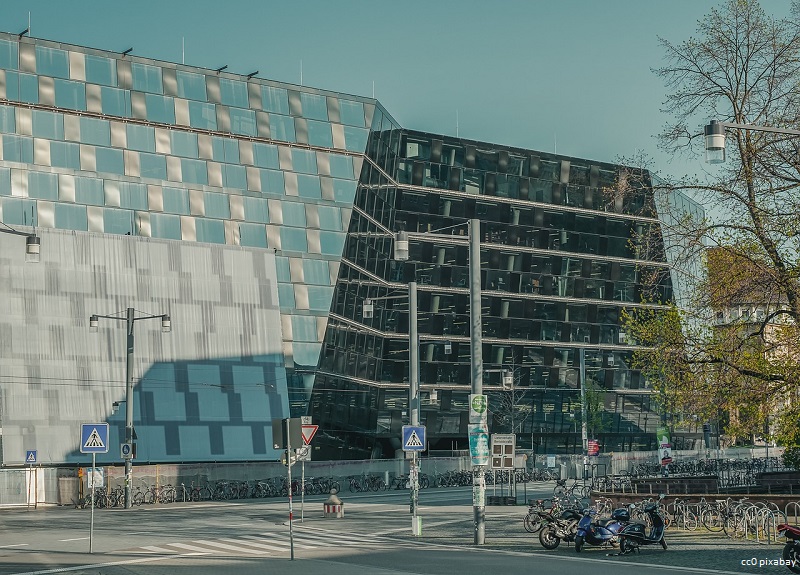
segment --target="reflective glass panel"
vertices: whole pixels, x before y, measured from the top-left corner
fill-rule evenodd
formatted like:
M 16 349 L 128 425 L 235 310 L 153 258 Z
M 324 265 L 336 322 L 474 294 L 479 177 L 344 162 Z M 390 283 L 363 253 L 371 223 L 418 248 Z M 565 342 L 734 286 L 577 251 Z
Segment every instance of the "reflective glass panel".
M 38 45 L 35 47 L 36 59 L 36 68 L 37 74 L 48 76 L 63 78 L 69 78 L 69 59 L 67 51 Z
M 163 208 L 165 212 L 187 215 L 190 213 L 190 207 L 188 193 L 186 189 L 166 187 L 163 187 L 162 191 L 163 203 Z
M 327 98 L 324 96 L 302 92 L 300 95 L 301 99 L 302 111 L 303 117 L 311 119 L 328 121 L 327 107 Z
M 148 210 L 147 195 L 147 188 L 145 185 L 131 182 L 118 182 L 120 197 L 120 207 L 129 209 L 144 210 Z
M 145 94 L 147 115 L 147 119 L 154 122 L 169 124 L 175 124 L 175 117 L 174 98 L 152 94 Z
M 306 227 L 306 217 L 305 206 L 302 202 L 282 201 L 283 223 L 286 226 Z
M 3 222 L 12 225 L 24 225 L 29 226 L 34 225 L 38 225 L 38 214 L 36 210 L 36 203 L 34 200 L 11 198 L 2 198 L 3 218 Z
M 75 199 L 77 203 L 92 205 L 104 205 L 104 199 L 103 184 L 102 180 L 84 177 L 74 177 L 75 193 Z
M 167 214 L 155 213 L 150 214 L 151 237 L 165 239 L 182 240 L 181 229 L 181 225 L 180 216 Z
M 207 99 L 205 76 L 201 74 L 197 74 L 179 70 L 176 73 L 178 97 L 193 100 L 206 101 Z
M 247 223 L 239 223 L 240 241 L 240 245 L 245 246 L 252 247 L 267 248 L 266 228 L 263 225 Z
M 334 232 L 320 231 L 320 237 L 321 251 L 323 254 L 330 255 L 341 256 L 343 252 L 344 243 L 346 235 L 347 234 Z
M 267 111 L 270 112 L 287 115 L 289 114 L 288 93 L 286 89 L 268 86 L 262 86 L 262 108 Z
M 89 55 L 85 55 L 85 66 L 86 82 L 89 83 L 115 87 L 117 84 L 117 77 L 116 60 L 99 56 Z
M 223 219 L 230 219 L 230 208 L 227 194 L 214 193 L 210 192 L 204 193 L 205 216 L 208 217 Z
M 268 203 L 267 199 L 248 197 L 243 197 L 243 202 L 245 219 L 250 222 L 269 223 L 269 216 Z
M 52 141 L 50 144 L 50 166 L 55 167 L 66 168 L 80 170 L 80 147 L 77 143 L 57 141 Z
M 243 190 L 247 190 L 247 183 L 246 170 L 244 166 L 226 164 L 222 164 L 223 186 L 229 188 L 233 188 Z
M 196 230 L 196 241 L 201 242 L 223 244 L 225 243 L 224 223 L 222 221 L 203 218 L 195 218 Z
M 263 193 L 284 194 L 285 190 L 285 184 L 283 172 L 276 170 L 267 170 L 264 169 L 260 170 L 261 182 L 261 190 Z
M 7 161 L 20 162 L 33 164 L 33 139 L 29 137 L 10 135 L 7 134 L 3 136 L 3 160 Z
M 335 201 L 352 204 L 354 200 L 356 191 L 357 183 L 353 180 L 345 180 L 333 179 L 334 197 Z
M 11 183 L 10 176 L 11 172 L 9 168 L 0 168 L 0 195 L 4 195 L 7 196 L 11 195 Z
M 135 124 L 126 124 L 127 142 L 127 148 L 134 150 L 148 152 L 155 152 L 155 135 L 154 128 L 149 126 L 143 126 Z
M 365 127 L 365 119 L 363 103 L 355 101 L 340 99 L 340 114 L 341 122 L 344 124 L 360 127 Z
M 317 335 L 316 318 L 313 316 L 291 316 L 292 330 L 293 341 L 316 342 L 317 340 Z
M 231 132 L 238 134 L 249 136 L 257 136 L 255 112 L 251 110 L 247 110 L 238 108 L 229 108 Z
M 88 219 L 86 206 L 59 202 L 54 204 L 55 228 L 88 231 Z
M 110 208 L 103 209 L 104 227 L 104 232 L 107 233 L 122 235 L 133 235 L 133 211 Z
M 54 79 L 55 99 L 55 103 L 56 107 L 85 111 L 86 109 L 85 83 L 68 80 Z
M 140 162 L 140 176 L 142 177 L 163 180 L 167 180 L 167 174 L 166 157 L 161 155 L 140 152 L 139 156 Z
M 38 103 L 38 77 L 34 75 L 8 71 L 6 74 L 6 96 L 8 100 L 30 103 Z
M 347 156 L 336 154 L 329 154 L 330 175 L 335 178 L 354 179 L 353 166 L 353 161 L 351 156 Z
M 182 176 L 182 181 L 188 183 L 208 185 L 208 179 L 207 166 L 205 161 L 181 158 Z
M 106 120 L 99 119 L 81 116 L 79 121 L 80 123 L 80 141 L 83 143 L 102 146 L 110 146 L 110 123 Z
M 225 163 L 239 163 L 239 152 L 238 141 L 232 138 L 228 138 L 212 137 L 212 157 L 214 161 Z
M 0 68 L 7 70 L 16 70 L 18 67 L 18 43 L 4 40 L 0 40 Z
M 111 87 L 101 86 L 101 107 L 104 114 L 123 117 L 129 117 L 131 114 L 130 96 L 128 91 Z
M 344 126 L 345 144 L 345 148 L 350 151 L 365 152 L 368 136 L 368 132 L 366 129 L 362 129 L 349 126 Z
M 57 140 L 64 140 L 63 115 L 51 112 L 39 110 L 32 110 L 32 136 Z
M 220 94 L 222 104 L 246 109 L 249 105 L 246 82 L 224 78 L 220 78 Z
M 279 282 L 291 282 L 290 273 L 290 267 L 288 257 L 282 256 L 276 256 L 276 266 L 277 278 Z
M 133 81 L 133 89 L 137 91 L 147 92 L 157 94 L 163 94 L 162 74 L 160 67 L 145 64 L 141 63 L 133 62 L 131 66 Z
M 288 251 L 307 252 L 307 241 L 305 229 L 286 227 L 280 227 L 281 246 L 282 250 Z
M 270 133 L 272 138 L 289 142 L 296 142 L 294 120 L 292 117 L 273 114 L 274 115 L 270 115 Z
M 291 149 L 292 155 L 292 163 L 293 171 L 306 174 L 317 174 L 317 169 L 316 154 L 314 151 L 298 149 Z
M 330 269 L 327 261 L 323 260 L 305 259 L 302 262 L 304 283 L 315 285 L 330 285 Z
M 299 197 L 319 199 L 321 198 L 321 188 L 319 176 L 315 176 L 303 174 L 297 174 L 298 190 Z
M 9 133 L 16 133 L 16 121 L 15 108 L 10 106 L 0 105 L 0 132 Z M 277 158 L 277 151 L 276 156 Z
M 95 148 L 96 168 L 96 172 L 106 172 L 124 175 L 124 170 L 123 151 L 118 149 L 99 147 Z
M 32 171 L 28 173 L 28 197 L 33 198 L 51 200 L 58 200 L 58 178 L 56 174 L 37 172 Z
M 181 156 L 191 158 L 198 158 L 199 154 L 198 149 L 198 139 L 196 134 L 177 130 L 170 131 L 171 149 L 173 155 Z
M 216 130 L 217 126 L 215 106 L 208 103 L 189 100 L 188 104 L 190 120 L 190 126 L 201 129 L 212 130 Z
M 254 162 L 256 166 L 264 168 L 270 168 L 279 169 L 279 155 L 277 146 L 273 145 L 258 143 L 253 143 L 253 148 Z
M 278 288 L 279 304 L 281 308 L 296 308 L 294 293 L 294 289 L 292 283 L 279 283 Z
M 342 225 L 341 212 L 340 208 L 333 206 L 328 206 L 320 205 L 317 207 L 319 219 L 321 229 L 332 231 L 342 231 Z
M 328 122 L 325 122 L 309 120 L 307 123 L 308 129 L 308 139 L 310 145 L 332 148 L 333 146 L 333 140 L 331 126 Z
M 329 311 L 331 305 L 333 293 L 333 287 L 326 287 L 309 285 L 307 289 L 309 304 L 309 309 L 315 311 Z

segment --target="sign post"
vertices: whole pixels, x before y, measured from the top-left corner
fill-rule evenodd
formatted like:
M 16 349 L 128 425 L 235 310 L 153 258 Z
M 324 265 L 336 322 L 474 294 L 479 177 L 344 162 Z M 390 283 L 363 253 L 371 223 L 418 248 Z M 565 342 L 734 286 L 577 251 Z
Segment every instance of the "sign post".
M 35 471 L 34 471 L 33 466 L 36 462 L 37 458 L 37 450 L 27 450 L 25 461 L 28 466 L 28 484 L 26 505 L 28 510 L 30 506 L 31 484 L 34 483 L 34 509 L 37 509 L 38 503 L 38 473 L 34 476 Z
M 417 464 L 417 453 L 425 450 L 426 438 L 426 427 L 421 425 L 404 425 L 402 429 L 402 441 L 403 451 L 407 452 L 411 452 L 412 459 L 409 471 L 410 495 L 410 508 L 412 515 L 412 534 L 418 537 L 421 533 L 421 519 L 418 515 L 419 483 L 419 472 Z
M 297 449 L 297 460 L 301 460 L 301 524 L 304 520 L 304 505 L 305 483 L 305 462 L 311 459 L 310 454 L 310 449 L 309 445 L 318 429 L 318 425 L 313 425 L 311 416 L 301 416 L 301 431 L 303 442 L 303 447 Z
M 108 453 L 109 423 L 96 423 L 92 424 L 82 424 L 80 438 L 80 453 L 92 453 L 91 498 L 90 532 L 89 543 L 89 554 L 93 553 L 94 500 L 95 498 L 95 483 L 94 478 L 96 466 L 96 453 Z
M 493 434 L 491 438 L 491 466 L 493 470 L 511 470 L 509 477 L 509 495 L 512 495 L 511 491 L 512 489 L 511 484 L 515 459 L 515 450 L 516 434 Z M 501 496 L 503 496 L 503 488 L 501 483 Z

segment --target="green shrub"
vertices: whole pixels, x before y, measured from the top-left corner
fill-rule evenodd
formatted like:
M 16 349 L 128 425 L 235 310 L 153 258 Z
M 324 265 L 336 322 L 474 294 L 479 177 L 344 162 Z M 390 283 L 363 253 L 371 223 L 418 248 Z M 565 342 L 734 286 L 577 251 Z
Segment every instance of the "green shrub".
M 800 446 L 794 445 L 796 446 L 787 447 L 783 454 L 783 462 L 786 467 L 791 468 L 796 470 L 800 470 Z

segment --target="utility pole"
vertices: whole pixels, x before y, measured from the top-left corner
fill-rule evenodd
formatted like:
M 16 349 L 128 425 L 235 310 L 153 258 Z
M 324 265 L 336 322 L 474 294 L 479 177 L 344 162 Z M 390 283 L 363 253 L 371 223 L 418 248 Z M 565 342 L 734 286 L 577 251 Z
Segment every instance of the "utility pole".
M 471 219 L 469 223 L 469 268 L 470 322 L 471 368 L 471 392 L 475 395 L 482 395 L 483 364 L 482 359 L 482 307 L 481 294 L 480 219 Z M 482 546 L 485 542 L 485 479 L 482 466 L 473 466 L 473 503 L 474 525 L 474 544 Z

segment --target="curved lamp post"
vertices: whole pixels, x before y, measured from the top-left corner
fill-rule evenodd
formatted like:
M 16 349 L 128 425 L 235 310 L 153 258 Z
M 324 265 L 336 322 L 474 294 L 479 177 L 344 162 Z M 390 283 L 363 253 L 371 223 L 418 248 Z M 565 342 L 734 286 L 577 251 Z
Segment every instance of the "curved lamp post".
M 706 159 L 707 163 L 716 164 L 722 163 L 726 161 L 725 144 L 726 129 L 750 130 L 797 136 L 800 136 L 800 130 L 778 128 L 748 124 L 742 124 L 730 122 L 721 122 L 717 120 L 712 120 L 704 128 Z

